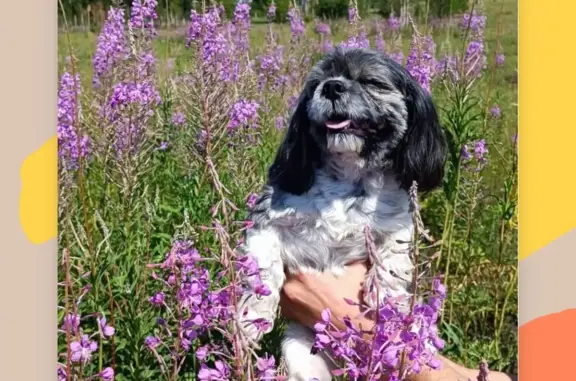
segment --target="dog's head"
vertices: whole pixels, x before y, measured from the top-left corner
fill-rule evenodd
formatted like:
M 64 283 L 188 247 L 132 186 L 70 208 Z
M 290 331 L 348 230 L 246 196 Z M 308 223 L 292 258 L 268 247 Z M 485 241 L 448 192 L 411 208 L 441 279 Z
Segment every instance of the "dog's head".
M 315 170 L 329 158 L 344 154 L 361 158 L 371 170 L 392 168 L 396 172 L 401 188 L 408 189 L 416 180 L 420 191 L 428 191 L 440 185 L 443 176 L 445 157 L 445 142 L 436 109 L 430 95 L 416 82 L 404 68 L 383 53 L 368 49 L 341 49 L 337 48 L 317 63 L 310 73 L 290 121 L 287 133 L 269 172 L 269 180 L 288 193 L 302 194 L 307 191 L 314 182 Z

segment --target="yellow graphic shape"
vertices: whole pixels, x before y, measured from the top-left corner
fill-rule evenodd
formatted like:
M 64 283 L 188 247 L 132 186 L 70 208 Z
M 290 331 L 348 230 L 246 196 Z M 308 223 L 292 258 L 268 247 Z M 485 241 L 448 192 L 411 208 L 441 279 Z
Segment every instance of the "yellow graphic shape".
M 19 215 L 21 225 L 29 241 L 35 244 L 42 244 L 57 236 L 57 205 L 58 201 L 57 188 L 57 136 L 53 136 L 36 151 L 27 157 L 22 164 L 20 174 L 22 184 L 19 203 Z
M 576 76 L 568 75 L 562 70 L 548 70 L 554 63 L 571 62 L 567 55 L 566 42 L 568 38 L 552 38 L 551 36 L 573 36 L 573 16 L 576 11 L 576 1 L 550 0 L 543 7 L 541 2 L 536 0 L 525 0 L 519 8 L 520 27 L 519 46 L 519 89 L 520 121 L 521 131 L 519 138 L 519 165 L 520 171 L 519 182 L 520 236 L 519 255 L 520 259 L 527 257 L 569 231 L 576 227 L 576 198 L 572 196 L 576 180 L 573 169 L 576 134 L 572 112 L 575 102 L 569 92 L 576 87 Z M 529 25 L 540 25 L 536 29 Z

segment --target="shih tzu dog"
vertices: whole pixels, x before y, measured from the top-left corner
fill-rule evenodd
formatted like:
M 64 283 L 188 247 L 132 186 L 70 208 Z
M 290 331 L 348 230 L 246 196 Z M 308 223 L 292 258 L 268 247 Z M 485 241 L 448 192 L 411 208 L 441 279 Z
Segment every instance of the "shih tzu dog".
M 259 266 L 262 280 L 272 292 L 264 297 L 246 293 L 240 301 L 241 320 L 247 335 L 258 341 L 262 334 L 249 322 L 259 319 L 274 321 L 286 272 L 331 272 L 337 275 L 343 274 L 348 263 L 367 258 L 364 229 L 366 225 L 370 227 L 380 264 L 376 271 L 379 294 L 400 297 L 408 294 L 414 268 L 408 250 L 413 230 L 409 207 L 408 189 L 416 180 L 419 191 L 429 191 L 439 186 L 442 180 L 446 153 L 444 136 L 432 98 L 410 75 L 404 68 L 383 53 L 367 49 L 336 49 L 325 56 L 311 71 L 291 117 L 287 133 L 269 170 L 269 178 L 250 213 L 250 220 L 255 224 L 246 233 L 242 251 L 253 256 Z M 288 327 L 282 345 L 282 352 L 287 365 L 289 380 L 307 381 L 314 378 L 320 381 L 331 380 L 332 361 L 326 353 L 311 354 L 315 332 L 293 321 Z M 377 302 L 366 292 L 364 301 L 372 307 Z

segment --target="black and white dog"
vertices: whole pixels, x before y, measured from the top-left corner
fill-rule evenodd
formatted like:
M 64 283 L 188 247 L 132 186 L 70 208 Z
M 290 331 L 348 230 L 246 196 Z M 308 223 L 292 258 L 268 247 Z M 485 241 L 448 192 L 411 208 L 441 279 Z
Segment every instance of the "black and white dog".
M 382 53 L 367 49 L 336 49 L 324 57 L 311 71 L 292 116 L 287 133 L 269 170 L 269 180 L 251 211 L 252 228 L 247 232 L 242 250 L 254 256 L 260 268 L 262 280 L 271 289 L 271 295 L 262 298 L 246 293 L 241 301 L 241 318 L 248 334 L 257 341 L 261 335 L 248 322 L 258 318 L 274 321 L 286 272 L 330 272 L 342 275 L 348 263 L 366 258 L 364 227 L 370 226 L 382 267 L 377 272 L 378 283 L 382 289 L 380 295 L 402 296 L 409 295 L 413 266 L 408 250 L 413 230 L 409 207 L 408 189 L 415 180 L 420 191 L 429 191 L 441 184 L 446 154 L 444 136 L 432 98 L 410 75 L 403 67 Z M 289 323 L 282 346 L 290 380 L 308 381 L 312 377 L 322 381 L 331 379 L 332 364 L 325 354 L 311 355 L 314 332 L 296 323 Z M 366 302 L 373 306 L 376 302 L 367 296 Z

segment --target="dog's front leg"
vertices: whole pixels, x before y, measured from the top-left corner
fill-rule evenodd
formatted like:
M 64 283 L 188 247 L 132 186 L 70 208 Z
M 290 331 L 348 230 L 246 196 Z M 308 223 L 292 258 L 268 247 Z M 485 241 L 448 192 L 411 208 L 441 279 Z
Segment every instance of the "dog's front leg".
M 280 298 L 280 292 L 285 280 L 284 268 L 281 256 L 281 242 L 275 230 L 252 230 L 247 233 L 246 241 L 242 248 L 244 252 L 252 257 L 258 265 L 259 274 L 250 276 L 247 280 L 250 284 L 260 283 L 266 287 L 267 291 L 257 293 L 254 288 L 250 288 L 241 298 L 239 303 L 240 323 L 244 333 L 252 340 L 257 341 L 265 334 L 272 330 Z

